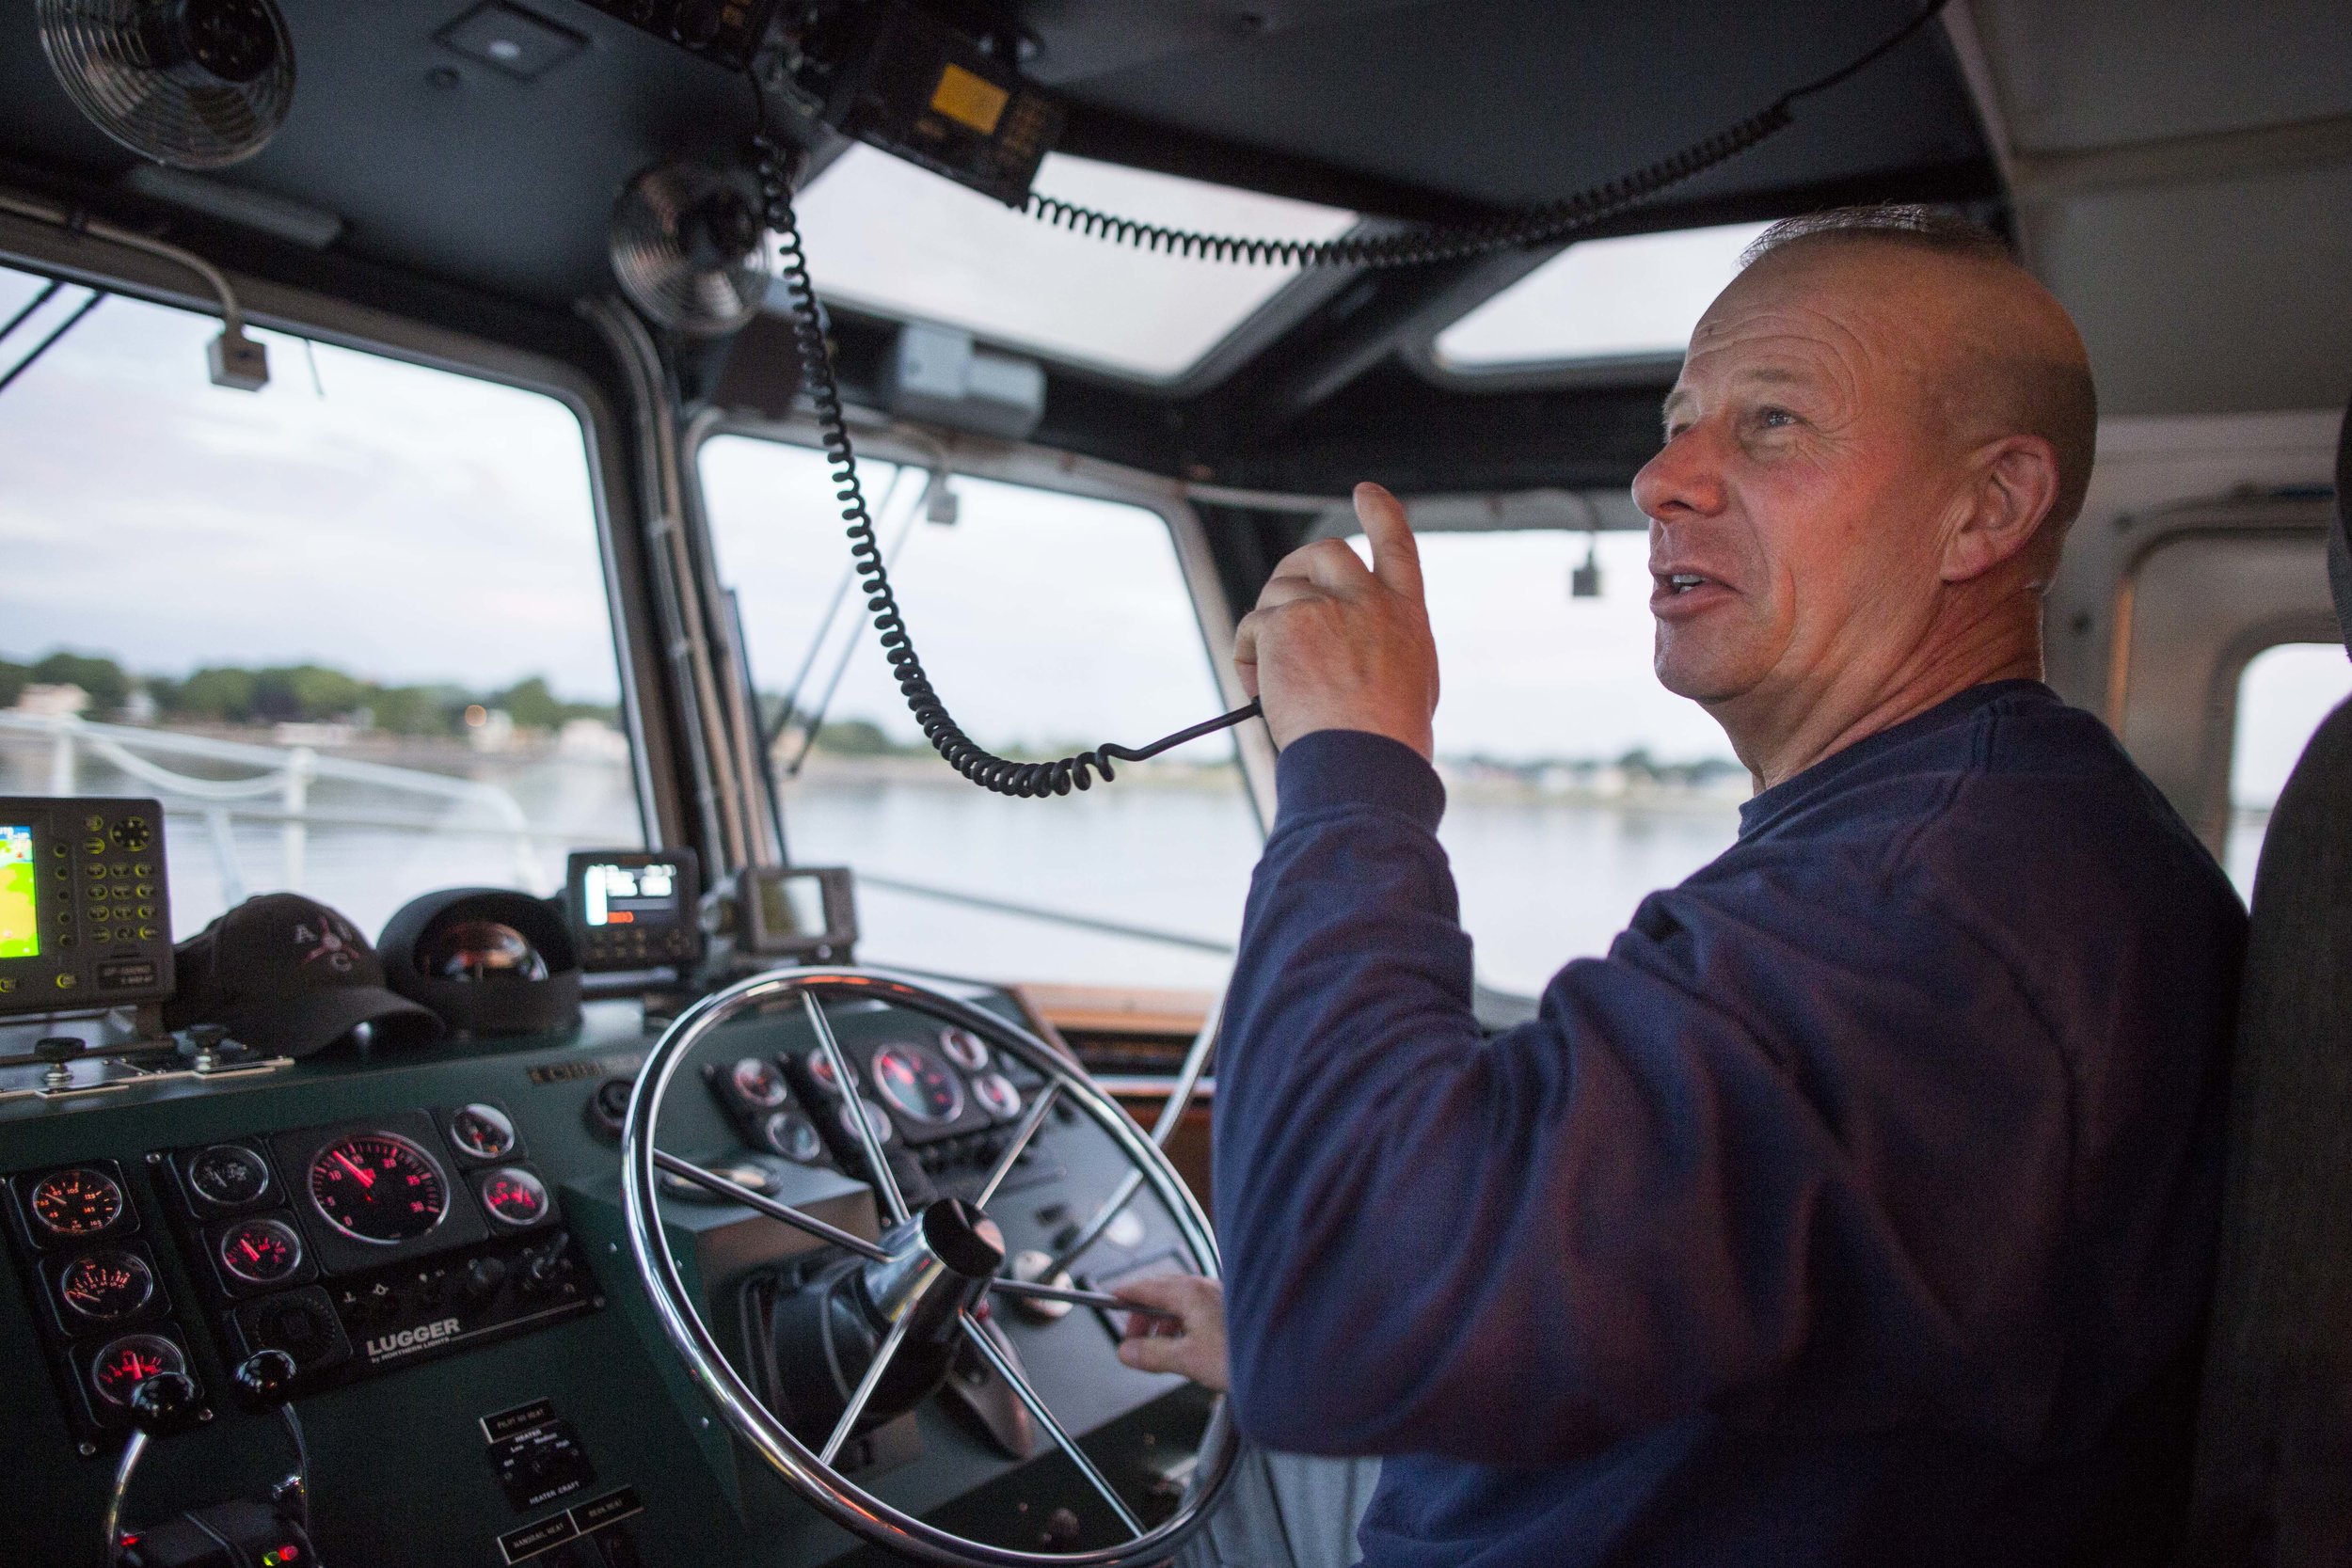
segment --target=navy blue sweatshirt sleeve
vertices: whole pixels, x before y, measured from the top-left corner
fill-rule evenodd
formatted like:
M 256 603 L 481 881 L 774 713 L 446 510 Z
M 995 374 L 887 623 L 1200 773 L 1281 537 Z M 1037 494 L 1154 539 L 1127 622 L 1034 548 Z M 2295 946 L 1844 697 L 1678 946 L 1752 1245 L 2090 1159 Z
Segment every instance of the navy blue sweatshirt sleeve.
M 2069 1073 L 2048 1028 L 2001 956 L 1876 868 L 1760 862 L 1739 875 L 1651 896 L 1606 958 L 1573 961 L 1547 988 L 1539 1019 L 1488 1040 L 1473 1021 L 1471 951 L 1437 829 L 1444 791 L 1426 762 L 1392 740 L 1336 730 L 1300 737 L 1279 758 L 1280 813 L 1252 885 L 1217 1068 L 1214 1198 L 1227 1273 L 1233 1399 L 1242 1429 L 1273 1448 L 1325 1453 L 1425 1453 L 1508 1467 L 1565 1463 L 1696 1410 L 1820 1432 L 1924 1412 L 2016 1449 L 2042 1437 L 2065 1357 L 2046 1283 L 2060 1275 L 2070 1187 Z

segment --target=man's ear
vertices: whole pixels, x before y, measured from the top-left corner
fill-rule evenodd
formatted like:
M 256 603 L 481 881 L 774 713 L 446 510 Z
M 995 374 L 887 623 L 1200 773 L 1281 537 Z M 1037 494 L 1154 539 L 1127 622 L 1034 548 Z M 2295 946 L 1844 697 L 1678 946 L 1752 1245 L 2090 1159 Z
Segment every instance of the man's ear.
M 2030 547 L 2047 518 L 2058 492 L 2058 456 L 2050 441 L 2036 436 L 2013 435 L 1990 442 L 1971 455 L 1969 488 L 1958 522 L 1945 539 L 1940 575 L 1945 582 L 1960 582 L 1978 578 L 2021 556 Z

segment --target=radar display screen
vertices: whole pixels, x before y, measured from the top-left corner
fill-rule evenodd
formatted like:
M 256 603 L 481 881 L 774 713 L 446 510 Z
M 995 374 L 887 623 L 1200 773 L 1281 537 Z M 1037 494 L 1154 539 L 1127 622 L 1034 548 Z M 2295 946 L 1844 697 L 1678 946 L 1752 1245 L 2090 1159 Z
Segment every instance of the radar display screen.
M 36 907 L 36 865 L 34 860 L 34 833 L 31 825 L 0 822 L 0 958 L 38 958 L 41 950 Z

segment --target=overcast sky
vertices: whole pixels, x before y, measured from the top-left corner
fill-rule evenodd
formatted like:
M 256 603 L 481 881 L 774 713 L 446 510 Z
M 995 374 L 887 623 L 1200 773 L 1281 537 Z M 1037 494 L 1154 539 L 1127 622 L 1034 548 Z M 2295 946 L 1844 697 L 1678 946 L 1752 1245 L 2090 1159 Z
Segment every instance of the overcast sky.
M 570 413 L 546 397 L 329 347 L 316 348 L 317 382 L 299 341 L 270 337 L 274 382 L 258 395 L 210 387 L 202 353 L 216 322 L 115 297 L 0 398 L 0 657 L 23 659 L 60 646 L 115 656 L 136 669 L 178 675 L 204 663 L 323 662 L 383 682 L 453 681 L 484 689 L 539 673 L 573 699 L 612 700 L 617 686 L 580 431 Z M 918 523 L 897 573 L 916 642 L 948 705 L 983 742 L 1142 741 L 1213 714 L 1219 701 L 1166 532 L 1137 509 L 960 480 L 963 520 L 952 529 Z M 1602 597 L 1571 599 L 1567 574 L 1589 547 L 1582 534 L 1429 535 L 1422 545 L 1445 683 L 1438 733 L 1443 751 L 1514 758 L 1613 756 L 1638 745 L 1667 760 L 1728 754 L 1712 721 L 1653 681 L 1642 538 L 1601 536 Z M 711 446 L 707 467 L 723 570 L 741 587 L 755 668 L 764 689 L 788 685 L 847 556 L 821 468 L 807 452 L 725 439 Z M 2267 800 L 2319 716 L 2352 685 L 2340 650 L 2274 654 L 2258 665 L 2241 712 L 2241 799 Z M 872 641 L 861 626 L 834 712 L 914 733 Z M 83 297 L 71 288 L 0 352 L 5 364 Z M 0 271 L 0 320 L 34 295 L 35 280 Z M 821 686 L 850 626 L 845 618 L 816 669 Z M 868 488 L 879 505 L 891 470 L 870 465 Z

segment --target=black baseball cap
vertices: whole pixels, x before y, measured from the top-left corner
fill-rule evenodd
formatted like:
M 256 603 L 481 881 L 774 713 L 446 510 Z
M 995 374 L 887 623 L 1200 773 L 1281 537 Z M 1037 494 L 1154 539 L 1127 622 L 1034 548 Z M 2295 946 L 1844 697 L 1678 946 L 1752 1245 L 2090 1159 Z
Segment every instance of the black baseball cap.
M 249 898 L 175 948 L 178 993 L 163 1011 L 167 1026 L 175 1029 L 204 1023 L 225 1026 L 235 1040 L 267 1053 L 300 1058 L 321 1051 L 363 1023 L 372 1024 L 379 1044 L 429 1044 L 443 1033 L 436 1014 L 389 990 L 380 958 L 350 921 L 328 907 L 295 894 L 278 893 Z

